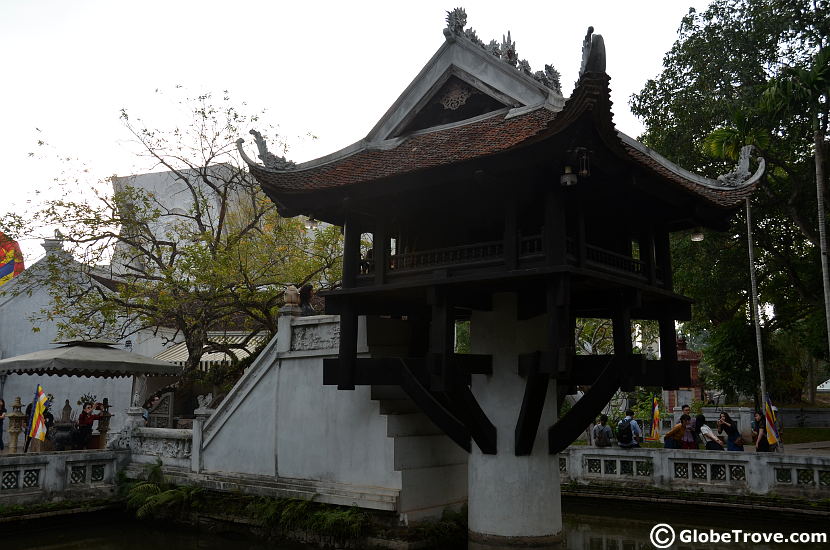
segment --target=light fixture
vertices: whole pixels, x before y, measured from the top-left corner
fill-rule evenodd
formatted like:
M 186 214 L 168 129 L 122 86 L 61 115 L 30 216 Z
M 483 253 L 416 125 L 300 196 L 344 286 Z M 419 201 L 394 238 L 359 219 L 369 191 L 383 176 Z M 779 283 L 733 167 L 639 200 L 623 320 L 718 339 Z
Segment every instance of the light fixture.
M 560 177 L 560 184 L 565 187 L 568 187 L 576 185 L 578 180 L 577 174 L 573 173 L 571 166 L 564 166 L 564 173 Z
M 585 178 L 591 176 L 590 167 L 590 151 L 585 148 L 577 148 L 578 170 L 578 176 Z
M 126 350 L 131 352 L 132 351 L 132 347 L 133 345 L 131 340 L 130 339 L 126 340 L 126 341 L 124 345 Z
M 696 228 L 691 234 L 690 238 L 692 242 L 702 242 L 705 238 L 704 234 L 700 228 Z

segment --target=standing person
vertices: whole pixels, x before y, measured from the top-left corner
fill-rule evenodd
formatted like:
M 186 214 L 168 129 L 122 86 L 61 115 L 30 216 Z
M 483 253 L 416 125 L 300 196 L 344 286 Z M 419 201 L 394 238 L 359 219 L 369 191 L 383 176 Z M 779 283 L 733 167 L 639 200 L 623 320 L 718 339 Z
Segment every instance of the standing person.
M 699 449 L 698 439 L 695 436 L 696 427 L 694 418 L 691 418 L 691 410 L 689 404 L 684 404 L 682 407 L 682 415 L 688 416 L 690 420 L 687 422 L 685 434 L 683 432 L 680 444 L 682 449 Z
M 772 452 L 767 437 L 766 420 L 759 410 L 754 412 L 754 419 L 752 422 L 752 433 L 755 444 L 756 452 Z
M 5 417 L 5 413 L 7 412 L 4 399 L 0 399 L 0 451 L 4 450 L 3 434 L 4 434 L 3 426 Z
M 695 417 L 695 435 L 701 439 L 704 445 L 707 450 L 724 450 L 724 444 L 720 438 L 716 436 L 710 427 L 705 422 L 705 417 L 702 413 Z
M 682 414 L 680 417 L 680 422 L 673 427 L 664 437 L 664 447 L 668 449 L 676 449 L 687 448 L 682 445 L 683 441 L 682 441 L 687 431 L 688 424 L 692 421 L 688 414 Z
M 595 446 L 600 447 L 610 447 L 612 444 L 612 430 L 607 424 L 608 416 L 605 414 L 601 414 L 599 418 L 599 424 L 595 425 L 593 429 L 593 437 Z
M 313 316 L 318 314 L 310 303 L 313 295 L 313 286 L 310 284 L 304 284 L 300 290 L 299 296 L 300 298 L 301 316 Z
M 642 432 L 638 424 L 634 418 L 633 410 L 628 409 L 624 412 L 626 416 L 617 424 L 617 438 L 618 446 L 624 448 L 635 448 L 640 446 L 640 442 L 642 438 Z
M 744 451 L 744 442 L 738 429 L 736 424 L 726 412 L 721 412 L 718 422 L 718 434 L 725 432 L 727 436 L 727 451 Z
M 92 434 L 93 424 L 96 420 L 100 420 L 101 415 L 93 415 L 93 403 L 87 401 L 83 406 L 83 410 L 78 419 L 79 435 L 78 433 L 79 445 L 82 449 L 86 447 Z

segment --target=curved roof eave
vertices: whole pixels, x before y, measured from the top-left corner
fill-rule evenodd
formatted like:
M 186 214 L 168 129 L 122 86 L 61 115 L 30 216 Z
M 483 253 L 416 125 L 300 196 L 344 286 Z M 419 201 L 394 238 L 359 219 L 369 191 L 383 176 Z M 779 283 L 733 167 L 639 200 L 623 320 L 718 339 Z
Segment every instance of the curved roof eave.
M 617 130 L 617 134 L 623 144 L 636 150 L 644 154 L 664 168 L 678 176 L 698 185 L 717 191 L 731 192 L 741 190 L 758 183 L 763 176 L 766 168 L 764 158 L 758 156 L 758 166 L 755 172 L 746 180 L 736 186 L 726 185 L 719 181 L 710 179 L 687 170 L 667 159 L 652 149 L 622 132 Z

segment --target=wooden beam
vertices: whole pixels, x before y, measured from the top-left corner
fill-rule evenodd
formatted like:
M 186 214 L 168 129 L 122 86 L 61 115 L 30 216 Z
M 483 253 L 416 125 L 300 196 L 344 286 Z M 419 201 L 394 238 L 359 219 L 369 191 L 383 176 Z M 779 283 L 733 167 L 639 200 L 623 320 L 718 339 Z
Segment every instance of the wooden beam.
M 548 187 L 544 200 L 543 246 L 548 265 L 566 265 L 566 220 L 563 199 L 563 195 L 558 187 Z
M 358 327 L 358 315 L 354 313 L 350 304 L 346 304 L 341 313 L 340 318 L 339 363 L 338 389 L 351 390 L 355 389 L 355 367 L 357 347 Z
M 503 236 L 504 242 L 503 246 L 504 254 L 505 266 L 507 270 L 515 270 L 518 266 L 518 246 L 519 240 L 518 217 L 516 198 L 514 193 L 508 193 L 504 201 L 504 232 Z
M 454 390 L 446 395 L 457 404 L 461 412 L 465 426 L 483 454 L 497 454 L 497 430 L 480 406 L 468 386 L 459 384 Z
M 375 285 L 383 285 L 386 280 L 386 272 L 389 261 L 388 259 L 389 239 L 386 230 L 386 225 L 384 220 L 378 220 L 373 235 L 373 250 Z
M 538 362 L 527 374 L 525 388 L 521 407 L 514 434 L 514 452 L 516 456 L 523 456 L 531 454 L 540 422 L 550 380 L 550 375 L 539 372 Z
M 671 265 L 671 258 L 669 234 L 668 230 L 664 227 L 655 228 L 655 257 L 656 265 L 660 267 L 662 274 L 663 288 L 671 291 L 673 288 L 673 283 Z
M 471 452 L 471 440 L 470 431 L 457 417 L 453 415 L 424 387 L 402 359 L 401 378 L 401 387 L 425 415 L 453 441 L 466 451 Z
M 619 370 L 614 364 L 617 358 L 612 358 L 595 382 L 580 400 L 576 402 L 566 415 L 561 418 L 552 426 L 548 430 L 549 454 L 556 454 L 565 449 L 583 433 L 586 428 L 613 396 L 619 386 Z
M 400 365 L 400 358 L 360 358 L 355 360 L 354 379 L 354 385 L 397 385 L 401 384 Z M 339 385 L 340 359 L 334 358 L 323 360 L 323 385 Z
M 361 231 L 355 214 L 348 211 L 349 205 L 348 199 L 344 199 L 344 209 L 346 209 L 346 214 L 345 223 L 343 228 L 344 234 L 344 242 L 343 265 L 342 284 L 343 288 L 350 288 L 354 287 L 360 264 L 360 243 Z

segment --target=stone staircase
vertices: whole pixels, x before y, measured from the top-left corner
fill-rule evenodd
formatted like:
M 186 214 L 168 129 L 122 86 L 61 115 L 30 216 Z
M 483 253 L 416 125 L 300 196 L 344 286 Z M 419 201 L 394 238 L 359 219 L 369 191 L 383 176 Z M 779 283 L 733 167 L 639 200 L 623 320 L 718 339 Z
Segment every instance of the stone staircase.
M 414 521 L 426 516 L 435 515 L 434 507 L 429 503 L 440 502 L 459 504 L 467 500 L 467 466 L 468 454 L 454 443 L 422 413 L 399 386 L 371 386 L 371 398 L 379 403 L 380 413 L 387 418 L 387 436 L 394 439 L 394 469 L 401 472 L 402 482 L 399 510 L 404 521 Z

